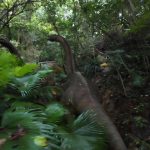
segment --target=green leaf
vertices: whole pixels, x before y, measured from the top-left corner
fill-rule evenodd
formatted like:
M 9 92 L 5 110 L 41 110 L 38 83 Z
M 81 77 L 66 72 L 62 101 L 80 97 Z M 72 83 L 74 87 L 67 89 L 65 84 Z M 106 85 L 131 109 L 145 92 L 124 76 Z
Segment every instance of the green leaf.
M 62 137 L 62 141 L 61 148 L 63 150 L 79 150 L 77 149 L 84 150 L 105 150 L 106 148 L 106 139 L 104 129 L 104 127 L 97 122 L 94 113 L 90 111 L 87 111 L 78 116 L 76 120 L 71 124 L 66 127 L 66 129 L 63 129 L 65 128 L 59 130 L 60 136 Z
M 50 104 L 49 107 L 48 105 L 45 111 L 47 115 L 49 121 L 52 122 L 56 122 L 61 120 L 64 115 L 68 113 L 68 110 L 64 108 L 61 104 L 57 103 L 52 103 L 54 104 Z
M 39 146 L 44 147 L 48 145 L 48 142 L 46 137 L 42 136 L 37 136 L 35 137 L 34 138 L 34 143 Z
M 26 96 L 32 94 L 33 91 L 39 87 L 40 87 L 41 81 L 43 79 L 50 73 L 53 71 L 51 70 L 42 70 L 40 71 L 39 71 L 35 74 L 22 77 L 18 78 L 15 78 L 10 85 L 21 93 L 22 96 Z
M 4 51 L 0 51 L 0 86 L 2 87 L 9 83 L 9 82 L 14 76 L 14 69 L 17 65 L 17 61 L 16 57 L 8 52 Z
M 44 150 L 42 149 L 44 148 L 40 147 L 34 143 L 34 140 L 32 135 L 26 135 L 16 140 L 9 140 L 2 146 L 3 150 L 15 150 L 13 149 L 18 150 Z
M 15 68 L 15 76 L 17 77 L 21 77 L 29 73 L 32 73 L 36 68 L 37 70 L 38 65 L 36 64 L 25 64 L 25 65 L 21 67 L 19 66 Z
M 137 87 L 141 87 L 143 85 L 144 81 L 143 77 L 138 74 L 134 74 L 133 77 L 133 85 Z

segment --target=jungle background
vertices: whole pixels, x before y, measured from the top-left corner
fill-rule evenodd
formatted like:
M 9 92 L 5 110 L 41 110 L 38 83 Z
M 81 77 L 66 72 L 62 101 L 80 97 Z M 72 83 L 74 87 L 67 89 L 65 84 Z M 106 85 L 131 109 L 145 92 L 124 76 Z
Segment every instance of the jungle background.
M 81 73 L 91 82 L 97 87 L 97 94 L 102 105 L 117 127 L 128 148 L 132 150 L 150 150 L 150 50 L 150 0 L 0 0 L 0 40 L 4 38 L 9 41 L 17 48 L 21 58 L 26 64 L 24 64 L 14 56 L 7 52 L 3 46 L 0 47 L 0 118 L 1 122 L 0 133 L 0 149 L 7 150 L 12 149 L 19 150 L 50 149 L 79 150 L 106 149 L 107 145 L 107 140 L 103 127 L 97 124 L 94 119 L 91 123 L 89 118 L 93 118 L 88 111 L 78 116 L 59 102 L 62 91 L 63 84 L 66 79 L 65 71 L 63 71 L 64 57 L 63 49 L 59 44 L 48 41 L 48 36 L 52 34 L 62 35 L 66 38 L 72 48 L 76 66 Z M 100 143 L 95 148 L 91 147 L 97 143 Z M 93 134 L 90 140 L 89 136 Z

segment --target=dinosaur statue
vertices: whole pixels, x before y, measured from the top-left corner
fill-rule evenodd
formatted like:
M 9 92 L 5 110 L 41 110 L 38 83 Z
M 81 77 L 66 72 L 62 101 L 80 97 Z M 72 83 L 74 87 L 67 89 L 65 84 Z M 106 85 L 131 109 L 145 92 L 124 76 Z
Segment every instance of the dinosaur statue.
M 109 117 L 103 109 L 100 103 L 99 104 L 99 99 L 92 93 L 91 88 L 86 80 L 80 72 L 75 69 L 74 60 L 73 61 L 72 51 L 66 39 L 63 37 L 59 35 L 50 35 L 48 38 L 48 40 L 54 42 L 58 42 L 63 46 L 65 55 L 65 69 L 67 73 L 68 77 L 68 82 L 62 100 L 63 98 L 64 103 L 68 103 L 72 105 L 77 111 L 77 112 L 81 113 L 87 110 L 93 110 L 96 114 L 96 118 L 100 123 L 104 123 L 105 126 L 107 131 L 109 141 L 108 141 L 110 146 L 110 150 L 127 150 L 127 149 L 116 127 Z

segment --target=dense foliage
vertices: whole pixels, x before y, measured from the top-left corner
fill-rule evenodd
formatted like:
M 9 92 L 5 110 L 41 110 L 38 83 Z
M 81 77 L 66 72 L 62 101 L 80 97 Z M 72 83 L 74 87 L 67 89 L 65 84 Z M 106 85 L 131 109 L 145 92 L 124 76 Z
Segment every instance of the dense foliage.
M 110 115 L 114 114 L 114 119 L 124 138 L 127 145 L 132 148 L 149 149 L 149 142 L 150 130 L 149 125 L 150 121 L 149 117 L 150 77 L 150 0 L 2 0 L 0 3 L 0 36 L 8 38 L 17 48 L 23 59 L 26 63 L 22 65 L 16 57 L 4 51 L 0 51 L 0 109 L 1 115 L 0 144 L 4 143 L 4 149 L 9 150 L 11 145 L 16 149 L 35 149 L 42 148 L 37 144 L 41 143 L 43 149 L 49 146 L 55 149 L 83 149 L 80 147 L 91 148 L 90 144 L 93 139 L 96 142 L 98 135 L 94 133 L 94 136 L 89 139 L 88 135 L 92 132 L 88 126 L 83 121 L 85 116 L 88 123 L 88 113 L 82 114 L 76 120 L 70 111 L 59 103 L 55 103 L 59 98 L 62 93 L 61 85 L 65 78 L 65 74 L 61 71 L 50 68 L 46 66 L 40 67 L 37 63 L 47 61 L 56 61 L 63 69 L 63 61 L 64 55 L 59 45 L 47 41 L 49 34 L 56 34 L 63 35 L 69 42 L 73 51 L 77 68 L 89 79 L 96 83 L 99 88 L 100 95 L 103 99 L 102 102 L 106 109 Z M 83 125 L 84 134 L 85 138 L 81 138 L 76 130 L 76 122 Z M 27 146 L 19 148 L 18 139 Z M 92 129 L 98 130 L 95 121 Z M 70 130 L 66 131 L 66 119 Z M 102 132 L 100 135 L 103 141 L 103 129 L 99 127 Z M 47 77 L 49 81 L 45 83 Z M 8 117 L 13 119 L 8 121 Z M 80 143 L 77 146 L 76 142 Z M 88 133 L 87 127 L 90 131 Z M 4 135 L 1 135 L 4 131 Z M 74 147 L 79 146 L 80 148 Z
M 22 66 L 18 66 L 17 58 L 9 53 L 1 51 L 0 57 L 0 61 L 2 65 L 0 66 L 1 72 L 1 91 L 0 95 L 1 99 L 0 106 L 1 113 L 0 140 L 0 147 L 5 150 L 20 149 L 24 150 L 43 149 L 81 149 L 87 149 L 91 150 L 96 148 L 99 149 L 103 149 L 105 146 L 105 139 L 103 126 L 98 124 L 94 118 L 94 112 L 86 112 L 82 114 L 76 118 L 70 113 L 68 109 L 58 102 L 53 95 L 53 93 L 56 97 L 57 90 L 51 85 L 47 86 L 43 84 L 44 80 L 46 76 L 53 73 L 53 69 L 46 69 L 42 70 L 38 68 L 37 64 L 26 64 Z M 39 90 L 42 88 L 43 90 Z M 6 59 L 3 58 L 10 58 Z

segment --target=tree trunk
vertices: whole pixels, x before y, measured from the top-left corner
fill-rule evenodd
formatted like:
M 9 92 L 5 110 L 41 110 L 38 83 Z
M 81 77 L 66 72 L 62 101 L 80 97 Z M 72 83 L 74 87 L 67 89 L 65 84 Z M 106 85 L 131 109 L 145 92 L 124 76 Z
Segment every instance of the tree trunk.
M 20 54 L 19 54 L 17 49 L 10 43 L 10 41 L 5 38 L 0 37 L 0 43 L 1 45 L 9 50 L 9 52 L 17 56 L 17 57 L 21 59 Z

